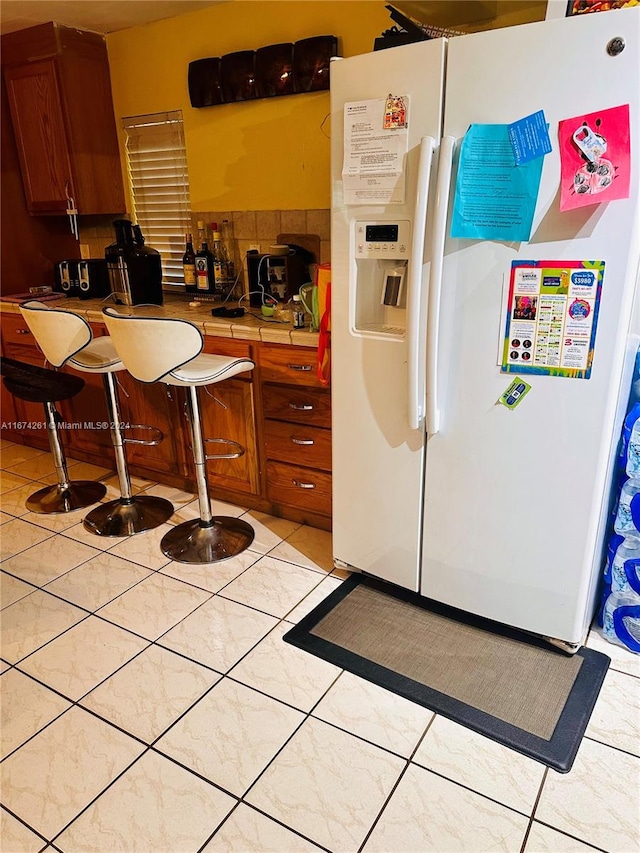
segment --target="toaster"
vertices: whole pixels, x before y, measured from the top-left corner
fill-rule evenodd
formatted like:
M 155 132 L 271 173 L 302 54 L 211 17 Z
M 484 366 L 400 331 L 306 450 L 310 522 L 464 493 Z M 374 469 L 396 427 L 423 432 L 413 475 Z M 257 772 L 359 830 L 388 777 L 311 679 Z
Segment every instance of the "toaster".
M 107 265 L 105 259 L 71 259 L 61 261 L 55 265 L 55 277 L 54 290 L 61 292 L 70 297 L 77 297 L 81 299 L 102 298 L 110 294 L 110 289 Z

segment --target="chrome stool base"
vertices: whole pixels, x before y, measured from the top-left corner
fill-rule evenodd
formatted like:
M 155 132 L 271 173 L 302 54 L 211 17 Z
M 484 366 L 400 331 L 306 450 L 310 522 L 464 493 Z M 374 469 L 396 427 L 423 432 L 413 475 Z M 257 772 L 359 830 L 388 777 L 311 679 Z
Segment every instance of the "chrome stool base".
M 128 501 L 121 498 L 101 505 L 88 513 L 83 522 L 85 528 L 91 533 L 102 536 L 125 537 L 156 528 L 167 521 L 175 511 L 173 505 L 165 499 L 153 496 L 136 496 Z
M 106 488 L 104 484 L 93 481 L 71 481 L 64 486 L 60 484 L 44 487 L 28 497 L 26 504 L 27 509 L 35 513 L 47 514 L 66 513 L 85 508 L 100 501 L 106 493 Z
M 161 541 L 160 546 L 163 553 L 174 561 L 193 564 L 214 563 L 235 556 L 247 549 L 254 539 L 255 533 L 250 524 L 234 517 L 214 516 L 210 525 L 204 526 L 199 518 L 179 524 L 166 534 Z

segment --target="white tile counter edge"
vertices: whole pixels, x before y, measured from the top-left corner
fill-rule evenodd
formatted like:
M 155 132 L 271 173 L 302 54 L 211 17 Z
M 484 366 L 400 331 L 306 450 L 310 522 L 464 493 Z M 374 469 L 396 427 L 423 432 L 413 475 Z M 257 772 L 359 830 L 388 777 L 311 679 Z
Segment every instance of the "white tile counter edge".
M 165 303 L 161 306 L 154 306 L 152 316 L 186 319 L 195 324 L 205 335 L 247 341 L 287 344 L 317 348 L 319 333 L 306 330 L 294 330 L 290 324 L 279 324 L 263 321 L 246 313 L 244 317 L 231 320 L 211 317 L 210 307 L 200 306 L 192 309 L 186 301 L 165 296 Z M 74 297 L 46 303 L 52 308 L 69 310 L 84 317 L 90 322 L 103 322 L 102 310 L 108 303 L 95 300 L 80 300 Z M 0 300 L 0 313 L 19 314 L 19 304 Z M 151 312 L 148 307 L 140 312 L 149 316 Z M 135 306 L 130 310 L 136 311 Z

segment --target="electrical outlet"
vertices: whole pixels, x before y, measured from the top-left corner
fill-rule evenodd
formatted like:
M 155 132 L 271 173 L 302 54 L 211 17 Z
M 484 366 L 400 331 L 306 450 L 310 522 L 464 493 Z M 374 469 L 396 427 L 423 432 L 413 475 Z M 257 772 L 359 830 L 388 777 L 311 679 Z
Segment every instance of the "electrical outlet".
M 254 250 L 260 253 L 260 244 L 255 244 L 255 243 L 250 245 L 249 250 Z
M 80 243 L 80 249 L 81 259 L 87 259 L 91 258 L 89 245 L 85 243 Z

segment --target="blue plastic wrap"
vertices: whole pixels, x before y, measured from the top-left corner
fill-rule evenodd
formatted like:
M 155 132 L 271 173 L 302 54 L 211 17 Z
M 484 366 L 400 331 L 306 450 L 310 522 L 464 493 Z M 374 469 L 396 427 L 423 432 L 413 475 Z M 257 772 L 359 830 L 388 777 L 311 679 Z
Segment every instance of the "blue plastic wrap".
M 606 637 L 611 641 L 636 653 L 640 653 L 640 350 L 636 358 L 635 371 L 628 411 L 623 426 L 617 464 L 617 477 L 614 485 L 617 495 L 613 521 L 613 530 L 609 539 L 604 570 L 599 622 Z

